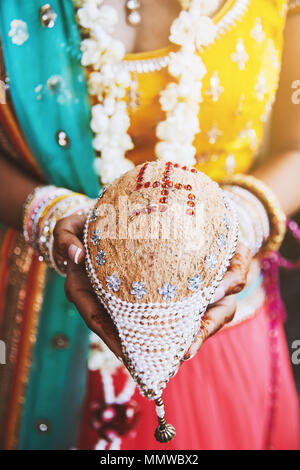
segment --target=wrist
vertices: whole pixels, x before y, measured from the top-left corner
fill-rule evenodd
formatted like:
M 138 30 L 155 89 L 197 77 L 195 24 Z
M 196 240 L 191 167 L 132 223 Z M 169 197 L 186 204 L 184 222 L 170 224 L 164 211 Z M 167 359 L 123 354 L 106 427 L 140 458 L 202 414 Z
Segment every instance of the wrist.
M 252 247 L 255 253 L 261 252 L 265 253 L 267 252 L 278 251 L 283 240 L 286 230 L 286 217 L 275 195 L 269 187 L 257 178 L 249 175 L 239 175 L 237 174 L 225 180 L 222 185 L 224 190 L 228 192 L 230 197 L 241 210 L 248 213 L 251 219 L 250 226 L 255 227 L 256 239 L 257 245 L 261 245 L 259 249 Z M 247 231 L 251 227 L 242 227 Z M 262 243 L 259 242 L 262 235 Z
M 54 240 L 53 235 L 54 229 L 58 220 L 78 213 L 85 214 L 95 202 L 83 194 L 73 192 L 67 189 L 53 186 L 42 186 L 35 189 L 28 197 L 24 207 L 23 231 L 25 239 L 34 249 L 38 255 L 40 261 L 44 261 L 49 266 L 53 268 L 62 275 L 65 275 L 66 268 L 63 259 L 58 267 L 53 256 L 53 244 Z
M 249 248 L 252 256 L 255 256 L 261 249 L 263 245 L 269 237 L 270 231 L 268 217 L 266 212 L 259 200 L 248 191 L 238 187 L 226 185 L 223 188 L 227 197 L 230 201 L 236 211 L 239 224 L 239 241 Z

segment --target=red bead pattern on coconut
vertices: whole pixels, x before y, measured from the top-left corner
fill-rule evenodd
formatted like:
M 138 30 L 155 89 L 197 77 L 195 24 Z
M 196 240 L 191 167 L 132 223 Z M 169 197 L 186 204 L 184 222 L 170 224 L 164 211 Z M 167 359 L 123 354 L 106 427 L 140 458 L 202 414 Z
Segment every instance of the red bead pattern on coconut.
M 146 162 L 141 168 L 138 175 L 136 187 L 136 190 L 138 190 L 142 189 L 144 185 L 143 186 L 144 178 L 144 173 L 148 165 Z M 150 187 L 150 182 L 149 185 Z
M 190 208 L 194 208 L 196 205 L 196 197 L 193 193 L 189 192 L 192 191 L 192 186 L 190 185 L 185 185 L 184 188 L 185 190 L 189 191 L 187 204 L 189 207 L 186 212 L 189 215 L 193 216 L 195 215 L 195 211 L 192 209 Z M 199 171 L 195 168 L 193 168 L 189 170 L 193 173 L 197 173 Z M 181 168 L 184 170 L 188 170 L 189 169 L 185 166 Z
M 144 188 L 149 188 L 151 187 L 156 188 L 161 187 L 161 197 L 159 200 L 160 205 L 158 206 L 159 212 L 165 212 L 168 208 L 164 206 L 168 204 L 169 190 L 173 188 L 173 187 L 178 190 L 184 189 L 189 192 L 188 197 L 187 204 L 189 206 L 185 213 L 194 216 L 196 212 L 190 208 L 196 207 L 196 196 L 189 191 L 192 191 L 192 186 L 188 184 L 184 185 L 181 183 L 174 183 L 171 179 L 172 171 L 175 167 L 175 169 L 180 168 L 180 165 L 176 163 L 174 164 L 171 162 L 167 162 L 165 165 L 165 169 L 163 173 L 162 181 L 156 181 L 152 183 L 149 181 L 144 182 L 144 174 L 146 169 L 148 165 L 147 163 L 142 166 L 138 174 L 136 189 L 137 190 Z M 135 210 L 132 215 L 137 216 L 141 214 L 150 214 L 157 211 L 157 207 L 149 207 Z M 194 173 L 199 171 L 195 168 L 190 169 L 186 166 L 182 166 L 181 169 L 187 171 Z
M 139 172 L 137 180 L 136 190 L 139 190 L 143 188 L 150 188 L 151 184 L 153 188 L 162 187 L 161 194 L 162 197 L 158 200 L 160 204 L 158 208 L 161 213 L 165 212 L 166 208 L 163 207 L 168 203 L 169 188 L 172 188 L 173 184 L 170 178 L 171 172 L 172 174 L 173 164 L 170 162 L 166 162 L 165 169 L 163 173 L 162 181 L 156 181 L 152 183 L 148 181 L 144 183 L 144 173 L 147 167 L 147 164 L 143 165 Z M 156 205 L 151 207 L 147 207 L 140 210 L 135 210 L 132 215 L 135 216 L 142 214 L 150 214 L 157 211 Z
M 172 188 L 173 184 L 171 177 L 173 166 L 172 162 L 167 162 L 165 166 L 165 169 L 163 173 L 163 176 L 161 185 L 163 189 L 162 188 L 161 195 L 164 197 L 161 197 L 159 202 L 162 204 L 167 204 L 168 202 L 169 189 Z M 164 210 L 160 210 L 160 212 L 164 212 Z
M 144 182 L 151 181 L 152 185 L 138 193 L 134 191 L 137 177 L 140 167 L 109 187 L 103 204 L 109 202 L 117 207 L 120 191 L 127 196 L 131 204 L 142 203 L 142 207 L 151 207 L 158 206 L 159 211 L 171 211 L 171 203 L 181 202 L 185 211 L 189 210 L 192 214 L 195 209 L 187 205 L 188 201 L 195 202 L 189 195 L 193 194 L 203 207 L 204 218 L 199 232 L 191 223 L 191 235 L 195 235 L 196 244 L 199 236 L 203 236 L 203 248 L 199 246 L 199 251 L 191 253 L 189 240 L 182 234 L 179 239 L 184 251 L 184 263 L 179 263 L 178 270 L 175 270 L 177 240 L 165 240 L 160 232 L 158 241 L 138 239 L 132 244 L 121 240 L 112 247 L 112 241 L 101 240 L 101 247 L 106 254 L 107 264 L 100 268 L 95 262 L 96 248 L 91 241 L 92 234 L 100 225 L 88 219 L 85 232 L 85 242 L 87 257 L 87 268 L 98 296 L 108 307 L 110 314 L 118 329 L 126 355 L 125 357 L 131 374 L 144 395 L 153 398 L 157 398 L 180 362 L 181 356 L 193 339 L 200 326 L 201 318 L 227 268 L 234 251 L 238 233 L 234 215 L 229 204 L 225 205 L 223 194 L 219 187 L 203 174 L 192 173 L 179 169 L 170 175 L 174 185 L 167 196 L 161 196 L 162 187 L 153 190 L 153 182 L 160 181 L 165 170 L 165 163 L 155 162 L 146 169 Z M 122 279 L 122 287 L 117 295 L 107 290 L 106 279 L 112 272 Z M 224 216 L 228 213 L 231 225 L 228 230 L 227 239 L 227 247 L 221 251 L 217 250 L 219 237 L 225 228 Z M 146 292 L 141 299 L 132 297 L 131 289 L 133 282 L 139 283 L 143 281 Z M 109 400 L 109 407 L 100 413 L 100 419 L 105 421 L 113 419 L 116 411 L 110 408 L 113 402 Z M 197 273 L 204 284 L 194 293 L 188 287 L 197 283 Z M 163 229 L 168 223 L 168 212 L 161 217 Z M 158 204 L 160 197 L 168 197 L 170 204 Z M 211 267 L 207 267 L 207 257 L 215 255 L 216 260 L 210 261 Z M 179 181 L 183 184 L 178 194 L 175 185 Z M 119 274 L 120 266 L 124 267 L 126 275 Z M 192 191 L 183 188 L 188 184 L 192 185 Z M 160 268 L 153 270 L 153 262 Z M 170 327 L 169 318 L 175 319 Z M 166 339 L 170 333 L 171 340 L 167 343 Z M 146 335 L 151 328 L 153 335 Z M 148 257 L 151 249 L 154 257 Z M 144 260 L 140 263 L 142 251 Z M 174 331 L 176 343 L 172 340 Z M 136 344 L 136 337 L 142 338 Z M 181 219 L 177 222 L 180 229 Z M 192 325 L 191 330 L 187 329 L 188 325 Z M 158 319 L 163 321 L 155 324 Z M 167 248 L 169 255 L 165 255 Z M 187 336 L 181 337 L 184 332 Z

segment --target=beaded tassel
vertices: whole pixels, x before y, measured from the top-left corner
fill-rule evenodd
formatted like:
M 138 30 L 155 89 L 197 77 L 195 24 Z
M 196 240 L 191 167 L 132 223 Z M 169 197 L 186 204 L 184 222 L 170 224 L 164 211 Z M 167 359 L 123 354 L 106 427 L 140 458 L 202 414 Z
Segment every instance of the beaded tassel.
M 158 419 L 158 423 L 159 423 L 154 435 L 155 435 L 156 440 L 161 443 L 165 443 L 169 442 L 175 437 L 176 433 L 174 426 L 170 424 L 166 423 L 164 408 L 164 405 L 161 397 L 159 397 L 159 398 L 155 400 L 156 406 L 156 411 Z

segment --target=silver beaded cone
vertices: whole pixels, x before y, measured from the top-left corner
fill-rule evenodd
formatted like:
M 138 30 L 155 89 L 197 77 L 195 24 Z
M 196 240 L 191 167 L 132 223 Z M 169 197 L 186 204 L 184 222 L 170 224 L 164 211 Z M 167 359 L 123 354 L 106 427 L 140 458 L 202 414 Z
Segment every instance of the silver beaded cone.
M 165 386 L 178 369 L 184 356 L 201 328 L 201 319 L 227 269 L 235 250 L 237 238 L 237 226 L 235 216 L 220 187 L 205 175 L 197 170 L 170 163 L 150 162 L 133 169 L 111 184 L 99 198 L 88 218 L 85 230 L 86 264 L 88 273 L 96 293 L 110 315 L 119 333 L 126 365 L 142 394 L 150 399 L 159 400 Z M 175 431 L 161 426 L 156 434 L 163 430 L 161 439 L 171 439 Z

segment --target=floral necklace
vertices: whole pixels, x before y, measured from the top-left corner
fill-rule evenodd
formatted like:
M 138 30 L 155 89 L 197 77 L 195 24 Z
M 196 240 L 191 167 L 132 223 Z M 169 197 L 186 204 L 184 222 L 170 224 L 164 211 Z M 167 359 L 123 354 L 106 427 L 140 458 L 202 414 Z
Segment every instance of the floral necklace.
M 126 90 L 131 86 L 132 78 L 130 72 L 122 67 L 121 63 L 125 55 L 125 48 L 122 42 L 111 37 L 118 20 L 117 10 L 110 6 L 103 5 L 103 0 L 74 0 L 78 21 L 83 37 L 81 44 L 82 57 L 81 62 L 83 66 L 93 70 L 88 78 L 88 91 L 94 103 L 97 99 L 98 104 L 93 105 L 91 111 L 91 128 L 94 134 L 93 147 L 101 156 L 95 159 L 95 169 L 103 184 L 108 184 L 134 166 L 132 162 L 126 158 L 126 152 L 134 148 L 132 140 L 128 133 L 130 121 L 125 100 Z M 155 147 L 156 158 L 163 161 L 171 161 L 182 165 L 193 166 L 196 162 L 195 158 L 196 150 L 193 144 L 196 135 L 200 132 L 198 114 L 201 100 L 202 80 L 206 73 L 206 68 L 198 53 L 204 47 L 213 42 L 216 34 L 216 27 L 209 16 L 220 4 L 220 0 L 180 0 L 183 9 L 171 25 L 169 40 L 180 47 L 179 51 L 170 53 L 169 73 L 175 80 L 167 85 L 165 89 L 161 91 L 159 100 L 166 119 L 158 123 L 155 133 L 159 140 Z

